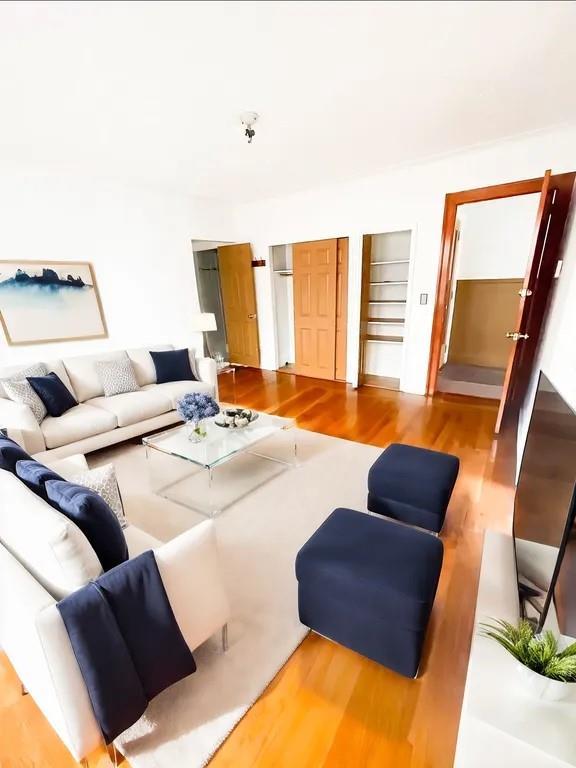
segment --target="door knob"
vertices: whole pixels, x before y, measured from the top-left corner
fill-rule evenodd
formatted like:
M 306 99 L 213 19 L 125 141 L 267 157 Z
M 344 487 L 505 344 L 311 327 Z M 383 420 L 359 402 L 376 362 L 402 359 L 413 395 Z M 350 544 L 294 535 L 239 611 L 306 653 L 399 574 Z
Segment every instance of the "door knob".
M 258 316 L 255 314 L 249 314 L 248 317 L 248 319 L 254 319 Z
M 528 339 L 530 335 L 516 332 L 507 332 L 505 337 L 515 341 Z

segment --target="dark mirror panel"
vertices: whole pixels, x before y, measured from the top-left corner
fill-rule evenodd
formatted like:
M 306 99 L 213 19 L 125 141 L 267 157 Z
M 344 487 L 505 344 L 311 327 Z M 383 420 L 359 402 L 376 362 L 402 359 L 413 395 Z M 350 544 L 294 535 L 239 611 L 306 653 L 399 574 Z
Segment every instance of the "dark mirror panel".
M 515 501 L 514 528 L 519 594 L 522 614 L 542 627 L 551 604 L 554 606 L 560 631 L 569 636 L 576 636 L 576 532 L 574 528 L 574 492 L 576 481 L 576 415 L 559 394 L 545 375 L 541 373 L 523 457 Z

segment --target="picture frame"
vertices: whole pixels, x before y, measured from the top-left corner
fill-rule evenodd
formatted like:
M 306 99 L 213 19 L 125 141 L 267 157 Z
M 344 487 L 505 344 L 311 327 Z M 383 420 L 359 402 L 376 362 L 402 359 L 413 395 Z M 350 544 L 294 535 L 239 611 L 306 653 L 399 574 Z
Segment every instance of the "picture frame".
M 94 268 L 91 262 L 82 261 L 28 260 L 0 260 L 0 321 L 8 346 L 20 346 L 108 338 L 108 330 Z

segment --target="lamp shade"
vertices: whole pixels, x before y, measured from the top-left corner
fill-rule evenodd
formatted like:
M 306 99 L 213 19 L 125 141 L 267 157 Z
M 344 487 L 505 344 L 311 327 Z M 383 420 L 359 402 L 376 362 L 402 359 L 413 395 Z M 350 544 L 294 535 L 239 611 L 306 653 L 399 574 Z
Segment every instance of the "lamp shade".
M 193 332 L 199 332 L 216 331 L 217 327 L 215 315 L 212 313 L 197 313 L 191 317 L 189 329 Z

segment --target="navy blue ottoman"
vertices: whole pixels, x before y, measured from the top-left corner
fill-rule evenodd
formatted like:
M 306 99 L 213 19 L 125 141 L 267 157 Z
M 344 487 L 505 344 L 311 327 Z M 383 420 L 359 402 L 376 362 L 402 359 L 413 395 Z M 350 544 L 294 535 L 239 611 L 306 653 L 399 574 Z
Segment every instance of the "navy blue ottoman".
M 298 581 L 299 615 L 302 623 L 322 635 L 408 677 L 415 677 L 418 670 L 424 638 L 440 575 L 443 557 L 442 541 L 428 533 L 388 520 L 345 508 L 335 510 L 301 549 L 296 558 L 296 574 Z
M 408 445 L 391 444 L 370 468 L 368 478 L 368 510 L 437 533 L 441 530 L 451 496 L 459 471 L 459 459 L 452 455 Z

